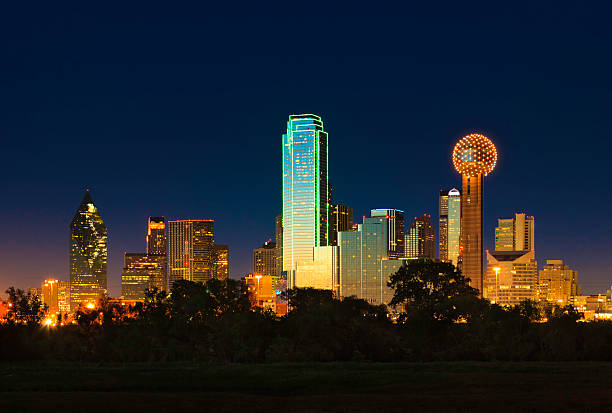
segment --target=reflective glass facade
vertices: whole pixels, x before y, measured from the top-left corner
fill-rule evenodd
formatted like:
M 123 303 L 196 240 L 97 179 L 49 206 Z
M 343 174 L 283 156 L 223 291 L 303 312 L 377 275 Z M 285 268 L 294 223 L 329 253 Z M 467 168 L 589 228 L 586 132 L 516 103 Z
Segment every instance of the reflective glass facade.
M 388 226 L 387 232 L 388 236 L 388 257 L 394 259 L 404 257 L 405 252 L 404 237 L 404 212 L 396 209 L 375 209 L 371 211 L 371 217 L 386 217 Z
M 447 258 L 453 265 L 457 266 L 460 257 L 461 235 L 461 194 L 457 189 L 453 189 L 448 192 L 448 204 L 447 227 Z
M 436 250 L 435 245 L 435 232 L 431 223 L 430 216 L 425 213 L 423 216 L 415 218 L 411 224 L 409 232 L 407 234 L 407 241 L 408 251 L 405 258 L 415 259 L 416 258 L 426 258 L 435 259 Z
M 175 281 L 183 279 L 196 282 L 205 282 L 209 280 L 213 277 L 214 251 L 213 220 L 180 220 L 178 221 L 168 221 L 168 255 L 169 289 Z
M 315 115 L 305 114 L 303 115 L 291 115 L 287 124 L 287 131 L 282 137 L 282 188 L 283 208 L 282 212 L 283 226 L 282 242 L 283 254 L 283 270 L 288 272 L 288 284 L 291 289 L 295 282 L 295 270 L 299 261 L 313 260 L 313 247 L 326 246 L 328 242 L 329 193 L 328 182 L 328 137 L 320 117 Z
M 95 301 L 102 295 L 106 294 L 107 288 L 107 229 L 88 191 L 87 191 L 70 225 L 70 305 L 72 311 L 76 310 L 81 302 Z
M 310 260 L 298 261 L 295 273 L 295 283 L 294 287 L 298 287 L 302 288 L 309 287 L 321 289 L 330 289 L 334 291 L 338 294 L 338 285 L 339 277 L 338 272 L 339 268 L 338 255 L 338 246 L 313 247 L 313 258 Z

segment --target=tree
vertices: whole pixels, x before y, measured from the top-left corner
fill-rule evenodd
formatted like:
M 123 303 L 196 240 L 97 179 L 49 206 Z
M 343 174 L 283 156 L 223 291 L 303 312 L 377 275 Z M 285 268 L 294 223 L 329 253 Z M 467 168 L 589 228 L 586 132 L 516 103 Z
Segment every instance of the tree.
M 474 308 L 474 302 L 477 298 L 478 291 L 469 285 L 469 279 L 465 277 L 451 263 L 435 262 L 429 259 L 418 259 L 403 265 L 395 274 L 391 275 L 388 286 L 395 290 L 391 305 L 396 306 L 401 305 L 408 314 L 416 312 L 425 317 L 440 320 L 455 321 L 461 318 L 469 318 L 471 314 L 463 314 L 462 308 Z M 461 299 L 457 297 L 472 297 L 468 299 Z
M 42 303 L 39 296 L 24 292 L 23 290 L 11 287 L 5 291 L 9 298 L 9 309 L 7 313 L 6 318 L 9 323 L 25 324 L 30 325 L 39 325 L 44 316 L 47 309 L 46 305 Z

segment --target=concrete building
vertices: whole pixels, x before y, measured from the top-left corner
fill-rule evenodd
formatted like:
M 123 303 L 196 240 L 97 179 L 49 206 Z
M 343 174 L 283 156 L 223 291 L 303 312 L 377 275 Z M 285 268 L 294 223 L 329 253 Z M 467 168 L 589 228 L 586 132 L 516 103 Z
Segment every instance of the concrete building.
M 276 243 L 272 241 L 266 241 L 262 247 L 253 250 L 253 275 L 273 276 L 277 275 L 277 258 L 276 254 L 277 252 Z
M 569 266 L 565 265 L 562 260 L 548 260 L 539 273 L 538 298 L 541 301 L 545 301 L 562 306 L 574 304 L 574 297 L 580 295 L 580 288 L 577 282 L 577 271 L 571 270 Z
M 526 251 L 535 250 L 534 237 L 534 217 L 525 215 L 524 213 L 517 213 L 514 218 L 504 219 L 498 219 L 498 225 L 495 229 L 495 251 Z
M 430 215 L 425 214 L 419 217 L 415 217 L 414 221 L 411 223 L 409 231 L 406 235 L 408 250 L 404 257 L 410 259 L 423 258 L 429 258 L 433 260 L 436 258 L 435 231 L 430 219 Z
M 337 240 L 338 236 L 338 232 L 345 231 L 349 231 L 353 224 L 353 209 L 345 205 L 330 205 L 330 230 L 329 245 L 335 246 L 338 245 Z
M 192 219 L 190 220 L 168 221 L 168 256 L 169 288 L 175 282 L 183 279 L 195 282 L 200 282 L 204 283 L 214 277 L 214 236 L 213 232 L 214 220 L 210 219 L 200 220 Z
M 537 300 L 537 294 L 538 281 L 537 264 L 534 251 L 499 251 L 491 252 L 487 251 L 487 267 L 485 283 L 485 288 L 483 292 L 483 297 L 494 303 L 505 306 L 514 306 L 525 300 Z

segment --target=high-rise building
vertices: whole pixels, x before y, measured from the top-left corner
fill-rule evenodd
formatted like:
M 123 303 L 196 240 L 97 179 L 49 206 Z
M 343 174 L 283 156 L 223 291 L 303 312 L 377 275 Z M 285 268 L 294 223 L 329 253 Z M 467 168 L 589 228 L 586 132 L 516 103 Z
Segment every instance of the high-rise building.
M 320 117 L 312 114 L 302 114 L 300 115 L 291 115 L 287 124 L 287 130 L 282 139 L 282 188 L 283 208 L 282 212 L 283 226 L 283 270 L 288 272 L 288 288 L 295 286 L 295 270 L 299 261 L 312 260 L 314 247 L 324 246 L 328 244 L 329 223 L 328 155 L 328 137 Z
M 275 230 L 276 250 L 276 271 L 275 275 L 281 276 L 283 269 L 283 230 L 282 215 L 278 215 L 275 220 L 275 226 L 276 232 Z
M 169 288 L 171 288 L 173 283 L 183 279 L 191 281 L 204 283 L 213 277 L 214 255 L 214 241 L 213 230 L 214 220 L 180 220 L 168 222 L 168 258 L 169 280 Z
M 471 286 L 479 290 L 481 296 L 483 289 L 483 178 L 494 169 L 497 161 L 497 151 L 492 142 L 485 136 L 478 134 L 471 134 L 464 137 L 455 145 L 452 156 L 452 160 L 455 168 L 462 176 L 461 209 L 462 271 L 464 275 L 470 279 Z
M 63 313 L 70 311 L 70 281 L 58 281 L 58 305 L 59 311 Z
M 107 229 L 94 203 L 88 190 L 87 190 L 70 225 L 70 261 L 69 266 L 70 270 L 71 306 L 72 311 L 76 310 L 80 303 L 95 301 L 107 292 Z
M 580 287 L 577 282 L 577 271 L 571 270 L 569 266 L 565 265 L 562 260 L 548 260 L 539 273 L 538 298 L 541 301 L 547 301 L 561 306 L 565 306 L 574 303 L 574 297 L 581 295 Z
M 276 275 L 277 266 L 276 251 L 277 253 L 276 243 L 270 240 L 264 243 L 262 247 L 253 250 L 253 275 L 263 275 L 267 276 Z
M 308 287 L 331 290 L 339 294 L 338 283 L 339 277 L 338 273 L 339 269 L 338 250 L 338 246 L 322 246 L 313 248 L 313 257 L 309 260 L 302 260 L 298 262 L 295 272 L 295 282 L 294 287 L 304 288 Z
M 165 275 L 166 271 L 166 256 L 159 254 L 135 253 L 124 253 L 124 267 L 122 273 L 122 296 L 127 300 L 144 300 L 145 296 L 145 290 L 156 287 L 161 290 L 165 290 L 165 288 L 160 288 L 158 280 L 162 279 Z
M 389 258 L 390 245 L 389 228 L 393 227 L 388 223 L 391 219 L 387 214 L 363 219 L 363 223 L 358 225 L 357 231 L 339 232 L 338 238 L 340 259 L 339 258 L 340 267 L 339 272 L 340 296 L 344 297 L 355 296 L 376 305 L 389 303 L 393 296 L 393 290 L 387 286 L 390 275 L 398 270 L 404 261 Z
M 165 217 L 149 217 L 148 224 L 148 232 L 146 241 L 147 247 L 147 254 L 166 255 L 167 251 L 167 239 L 165 227 Z
M 348 231 L 352 228 L 353 222 L 353 208 L 343 205 L 330 205 L 330 238 L 329 245 L 333 246 L 337 245 L 337 236 L 338 232 L 343 231 Z
M 405 256 L 405 258 L 413 259 L 418 258 L 426 258 L 435 259 L 436 252 L 435 239 L 435 231 L 431 222 L 430 215 L 425 214 L 419 217 L 415 217 L 414 221 L 411 223 L 409 231 L 406 236 L 408 248 L 408 252 Z
M 215 258 L 215 270 L 214 275 L 217 279 L 221 280 L 225 280 L 229 278 L 229 246 L 221 244 L 214 244 Z
M 388 227 L 387 231 L 388 239 L 388 253 L 387 255 L 389 259 L 394 259 L 403 258 L 405 254 L 404 233 L 404 212 L 396 209 L 373 209 L 371 212 L 371 217 L 385 217 Z M 345 231 L 349 231 L 348 227 Z
M 60 312 L 59 305 L 59 281 L 54 279 L 47 279 L 42 284 L 42 299 L 43 303 L 47 306 L 47 314 L 53 314 Z
M 537 264 L 534 251 L 497 251 L 491 252 L 487 251 L 487 268 L 484 292 L 483 296 L 490 301 L 499 305 L 512 306 L 516 305 L 525 300 L 536 300 L 538 283 Z
M 439 259 L 442 261 L 448 261 L 457 266 L 460 255 L 461 233 L 461 194 L 459 190 L 453 188 L 449 191 L 444 190 L 440 191 L 439 200 Z
M 534 216 L 527 216 L 523 213 L 517 213 L 514 218 L 504 219 L 498 219 L 498 225 L 495 229 L 495 251 L 525 251 L 534 250 Z

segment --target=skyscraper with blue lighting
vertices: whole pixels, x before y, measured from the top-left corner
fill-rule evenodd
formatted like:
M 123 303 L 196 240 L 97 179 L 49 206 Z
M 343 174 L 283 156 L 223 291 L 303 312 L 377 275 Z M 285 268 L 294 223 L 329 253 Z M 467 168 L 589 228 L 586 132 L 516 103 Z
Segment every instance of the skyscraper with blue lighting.
M 282 137 L 282 195 L 283 201 L 282 218 L 283 234 L 282 251 L 283 271 L 287 272 L 289 289 L 295 285 L 295 270 L 299 261 L 313 261 L 313 247 L 326 246 L 328 243 L 329 226 L 328 177 L 328 136 L 324 129 L 320 116 L 309 114 L 290 115 L 287 125 L 287 131 Z M 307 280 L 301 280 L 300 285 L 308 285 Z

